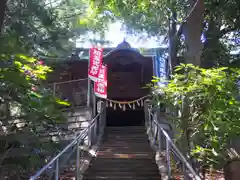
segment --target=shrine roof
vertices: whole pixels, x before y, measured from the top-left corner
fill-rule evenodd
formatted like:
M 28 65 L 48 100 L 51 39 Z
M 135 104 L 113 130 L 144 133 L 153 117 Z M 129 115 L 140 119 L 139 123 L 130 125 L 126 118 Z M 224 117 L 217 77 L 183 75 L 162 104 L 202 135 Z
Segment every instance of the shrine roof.
M 125 54 L 125 56 L 127 56 L 131 54 L 136 56 L 139 57 L 151 57 L 155 56 L 157 50 L 159 53 L 160 51 L 165 52 L 167 51 L 167 48 L 157 47 L 159 48 L 143 48 L 139 49 L 131 47 L 129 43 L 125 41 L 124 41 L 121 43 L 116 47 L 104 47 L 103 49 L 103 53 L 104 59 L 110 59 L 116 55 L 121 54 Z M 76 61 L 88 61 L 89 59 L 89 49 L 91 48 L 77 48 L 73 51 L 72 56 L 71 56 L 64 58 L 58 58 L 44 57 L 41 59 L 46 59 L 50 64 L 55 63 L 53 64 L 62 62 L 65 63 L 73 63 Z

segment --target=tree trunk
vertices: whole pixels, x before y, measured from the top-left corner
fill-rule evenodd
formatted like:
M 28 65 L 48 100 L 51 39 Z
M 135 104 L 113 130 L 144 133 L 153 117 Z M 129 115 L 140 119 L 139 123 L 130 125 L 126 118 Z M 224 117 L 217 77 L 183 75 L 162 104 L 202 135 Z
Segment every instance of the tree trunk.
M 185 37 L 185 42 L 187 49 L 187 51 L 185 55 L 185 59 L 186 63 L 190 63 L 199 66 L 201 63 L 201 56 L 203 45 L 202 41 L 201 40 L 202 30 L 202 26 L 204 19 L 204 0 L 189 0 L 192 7 L 192 9 L 186 19 L 186 22 L 183 27 L 183 33 Z
M 177 58 L 177 43 L 178 45 L 177 38 L 175 36 L 177 31 L 176 26 L 176 22 L 174 20 L 170 20 L 169 27 L 169 61 L 171 64 L 172 70 L 174 70 L 174 67 L 178 65 Z M 175 20 L 176 16 L 176 14 L 174 11 L 173 13 L 173 17 Z
M 169 20 L 169 51 L 168 49 L 169 57 L 169 61 L 170 70 L 169 74 L 170 76 L 173 72 L 175 67 L 179 65 L 180 64 L 178 58 L 177 59 L 177 54 L 180 42 L 180 37 L 182 33 L 182 28 L 179 28 L 181 29 L 177 31 L 177 22 L 176 24 L 175 19 L 177 19 L 177 14 L 174 9 L 173 7 L 172 10 L 172 20 Z
M 6 5 L 7 0 L 0 0 L 0 33 L 1 35 L 1 31 L 3 27 L 5 15 Z
M 204 53 L 202 54 L 203 60 L 201 66 L 204 68 L 211 68 L 215 66 L 216 65 L 216 61 L 215 61 L 217 57 L 216 56 L 216 55 L 220 54 L 215 51 L 219 48 L 218 47 L 219 37 L 218 37 L 220 33 L 220 29 L 217 25 L 213 20 L 210 20 L 208 23 L 208 28 L 205 34 L 206 40 L 204 44 Z
M 221 25 L 220 25 L 212 18 L 213 19 L 208 22 L 208 28 L 206 32 L 205 33 L 205 37 L 204 48 L 202 56 L 202 61 L 201 66 L 204 68 L 210 68 L 220 66 L 228 66 L 230 57 L 228 53 L 223 53 L 226 52 L 227 52 L 227 50 L 225 46 L 220 42 L 220 38 L 222 37 L 221 30 Z

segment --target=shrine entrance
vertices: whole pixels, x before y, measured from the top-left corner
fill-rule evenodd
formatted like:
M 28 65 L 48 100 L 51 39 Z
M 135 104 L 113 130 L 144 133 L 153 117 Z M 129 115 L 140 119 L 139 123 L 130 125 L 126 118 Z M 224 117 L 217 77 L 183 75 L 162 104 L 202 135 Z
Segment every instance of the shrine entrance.
M 125 110 L 127 111 L 123 111 L 120 109 L 115 110 L 113 109 L 108 107 L 107 110 L 107 126 L 143 126 L 144 124 L 144 110 L 143 108 L 135 109 L 136 110 L 130 109 Z
M 142 55 L 135 49 L 131 48 L 129 44 L 125 41 L 115 49 L 105 56 L 103 59 L 104 64 L 107 64 L 108 72 L 108 85 L 107 114 L 106 112 L 107 120 L 106 126 L 139 126 L 144 125 L 144 110 L 143 103 L 144 99 L 149 93 L 150 89 L 144 88 L 146 84 L 150 83 L 152 78 L 153 72 L 152 57 L 146 57 Z

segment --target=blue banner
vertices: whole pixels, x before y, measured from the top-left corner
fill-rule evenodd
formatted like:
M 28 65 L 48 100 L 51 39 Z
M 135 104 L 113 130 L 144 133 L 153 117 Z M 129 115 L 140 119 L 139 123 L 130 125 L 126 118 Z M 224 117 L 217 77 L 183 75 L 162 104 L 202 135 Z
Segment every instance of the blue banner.
M 167 62 L 166 58 L 162 57 L 157 51 L 156 54 L 156 55 L 154 59 L 154 76 L 161 78 L 162 80 L 166 80 L 167 78 Z M 166 82 L 160 81 L 156 84 L 161 87 L 162 87 L 166 85 Z

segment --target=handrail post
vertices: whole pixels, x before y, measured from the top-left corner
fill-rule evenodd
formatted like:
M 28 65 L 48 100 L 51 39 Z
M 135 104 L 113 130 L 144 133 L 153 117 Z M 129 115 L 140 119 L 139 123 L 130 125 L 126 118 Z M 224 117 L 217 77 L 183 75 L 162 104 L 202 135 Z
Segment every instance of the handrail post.
M 87 106 L 90 107 L 91 103 L 91 91 L 92 93 L 91 89 L 92 91 L 91 87 L 92 88 L 91 84 L 91 80 L 92 79 L 88 78 L 88 85 L 87 98 Z
M 88 147 L 91 147 L 91 142 L 92 144 L 91 140 L 92 142 L 92 128 L 91 126 L 88 130 Z
M 152 124 L 153 118 L 153 116 L 151 114 L 150 109 L 148 110 L 149 120 L 149 125 L 148 123 L 150 133 L 153 135 L 153 130 L 152 132 L 153 128 Z
M 76 160 L 76 180 L 80 180 L 80 139 L 78 139 L 77 142 L 77 152 L 76 157 L 77 155 Z
M 157 126 L 158 132 L 158 148 L 160 152 L 162 149 L 162 139 L 161 128 L 160 130 Z
M 170 151 L 170 147 L 168 139 L 166 137 L 166 156 L 167 160 L 168 172 L 168 178 L 171 179 L 171 164 Z
M 97 138 L 97 131 L 98 125 L 99 117 L 98 117 L 95 122 L 93 128 L 93 142 L 95 145 Z
M 56 83 L 53 83 L 53 97 L 57 96 L 56 95 Z
M 93 106 L 93 114 L 95 117 L 97 113 L 96 100 L 97 102 L 96 96 L 93 92 L 92 94 Z
M 148 109 L 150 102 L 149 98 L 148 100 L 147 98 L 144 102 L 144 107 L 145 121 L 145 127 L 148 128 L 149 118 L 149 110 Z
M 188 180 L 188 176 L 186 170 L 185 164 L 182 164 L 182 169 L 184 177 L 184 180 Z
M 59 180 L 59 158 L 57 158 L 56 161 L 55 174 L 55 180 Z

